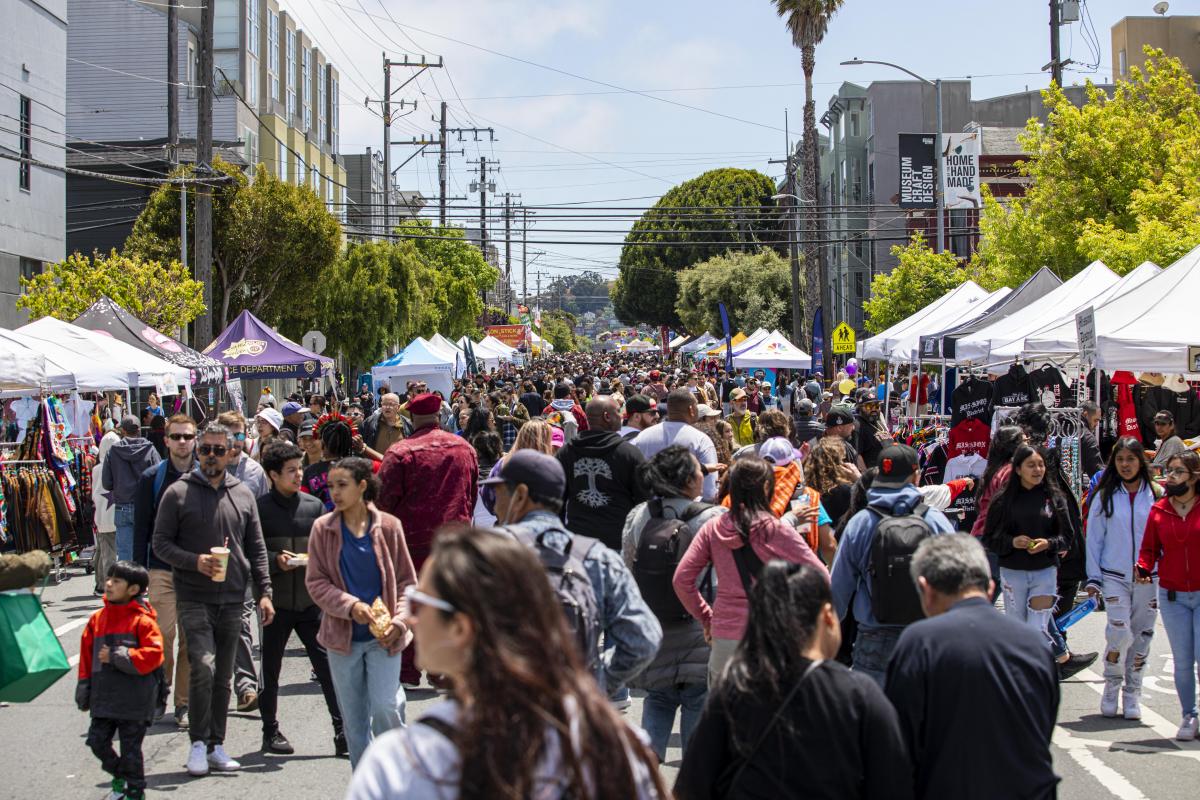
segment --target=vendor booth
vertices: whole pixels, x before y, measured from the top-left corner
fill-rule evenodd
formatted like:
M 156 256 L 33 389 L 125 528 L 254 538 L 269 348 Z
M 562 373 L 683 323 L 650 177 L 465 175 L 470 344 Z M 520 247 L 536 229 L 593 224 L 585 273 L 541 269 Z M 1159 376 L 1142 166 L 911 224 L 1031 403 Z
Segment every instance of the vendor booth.
M 371 371 L 374 384 L 380 386 L 386 383 L 391 385 L 394 391 L 402 391 L 408 381 L 423 380 L 431 391 L 440 391 L 446 399 L 451 396 L 456 367 L 461 363 L 459 358 L 446 352 L 439 346 L 434 346 L 426 339 L 418 337 L 400 353 L 373 367 Z
M 259 379 L 282 378 L 313 379 L 332 375 L 334 367 L 332 358 L 313 353 L 280 334 L 253 315 L 249 310 L 244 310 L 203 352 L 222 362 L 228 369 L 229 378 Z
M 734 367 L 738 369 L 791 369 L 796 370 L 811 369 L 812 357 L 794 345 L 779 331 L 774 331 L 756 345 L 734 356 Z
M 959 318 L 967 308 L 979 308 L 980 314 L 987 306 L 979 307 L 991 295 L 972 281 L 968 280 L 910 316 L 875 335 L 860 342 L 857 347 L 857 356 L 860 360 L 907 361 L 910 357 L 910 351 L 915 350 L 921 332 L 943 329 L 961 322 Z M 913 342 L 909 348 L 903 347 L 909 340 Z
M 154 388 L 160 396 L 177 394 L 179 386 L 190 386 L 190 376 L 187 370 L 109 336 L 81 328 L 51 317 L 43 317 L 14 331 L 44 343 L 63 345 L 68 350 L 93 361 L 119 365 L 125 373 L 125 384 L 130 387 Z

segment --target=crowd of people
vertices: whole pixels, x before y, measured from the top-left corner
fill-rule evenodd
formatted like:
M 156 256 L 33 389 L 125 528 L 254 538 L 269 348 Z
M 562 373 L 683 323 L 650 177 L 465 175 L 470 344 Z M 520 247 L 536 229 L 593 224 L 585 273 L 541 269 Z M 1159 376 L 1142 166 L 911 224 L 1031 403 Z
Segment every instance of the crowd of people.
M 1099 654 L 1072 652 L 1056 619 L 1076 604 L 1066 564 L 1077 564 L 1086 590 L 1107 608 L 1102 715 L 1139 719 L 1142 679 L 1159 610 L 1170 641 L 1182 719 L 1178 739 L 1197 738 L 1196 667 L 1200 659 L 1200 457 L 1175 449 L 1155 468 L 1137 438 L 1121 438 L 1093 469 L 1086 499 L 1073 496 L 1048 441 L 1047 409 L 1031 403 L 991 437 L 987 468 L 979 480 L 924 481 L 917 451 L 890 435 L 878 386 L 840 376 L 827 387 L 819 378 L 726 372 L 715 362 L 680 370 L 651 355 L 569 354 L 458 380 L 448 398 L 418 380 L 348 398 L 263 395 L 252 421 L 233 410 L 200 427 L 186 415 L 164 418 L 162 457 L 133 417 L 122 419 L 101 444 L 99 474 L 115 550 L 97 572 L 104 605 L 85 629 L 77 701 L 93 715 L 88 742 L 113 780 L 111 798 L 144 796 L 141 737 L 170 710 L 192 742 L 186 768 L 193 777 L 241 767 L 224 749 L 228 708 L 260 712 L 264 753 L 292 754 L 278 707 L 280 673 L 290 635 L 298 635 L 330 716 L 334 753 L 351 761 L 348 799 L 471 797 L 686 798 L 796 795 L 831 798 L 1054 797 L 1057 780 L 1049 753 L 1062 680 L 1091 664 Z M 673 790 L 659 773 L 678 717 L 683 760 Z M 964 493 L 977 497 L 979 515 L 964 533 L 943 512 Z M 415 720 L 407 712 L 407 696 L 425 682 L 446 698 Z M 630 719 L 631 689 L 643 696 L 641 719 Z M 261 632 L 261 670 L 253 660 L 254 628 Z

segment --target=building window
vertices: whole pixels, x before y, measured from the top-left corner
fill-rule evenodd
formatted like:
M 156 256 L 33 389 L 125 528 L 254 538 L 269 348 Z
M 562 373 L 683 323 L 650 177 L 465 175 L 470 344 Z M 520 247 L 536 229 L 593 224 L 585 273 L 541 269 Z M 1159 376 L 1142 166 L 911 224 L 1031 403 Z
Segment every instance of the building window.
M 1125 49 L 1120 49 L 1118 52 L 1118 74 L 1124 76 L 1128 74 L 1127 54 Z
M 328 69 L 323 67 L 319 69 L 318 78 L 318 127 L 321 144 L 328 144 L 329 139 L 328 113 L 327 115 L 326 105 L 328 97 Z
M 859 137 L 859 115 L 856 113 L 851 113 L 850 117 L 851 123 L 851 137 Z
M 33 259 L 22 257 L 19 260 L 20 272 L 20 276 L 23 281 L 28 281 L 32 280 L 43 272 L 43 262 Z
M 862 301 L 865 295 L 865 277 L 864 273 L 860 271 L 856 271 L 854 275 L 855 296 L 858 301 Z
M 256 60 L 247 54 L 247 62 L 246 99 L 249 106 L 254 109 L 257 109 L 259 100 L 258 66 Z
M 246 48 L 249 53 L 255 56 L 260 54 L 259 0 L 246 0 L 247 18 L 247 43 Z
M 279 141 L 278 146 L 277 176 L 281 182 L 288 182 L 288 170 L 287 151 L 283 143 Z
M 279 18 L 276 12 L 268 11 L 268 71 L 270 99 L 277 102 L 280 98 L 279 89 L 279 43 L 278 36 Z
M 306 180 L 307 178 L 305 168 L 305 163 L 302 157 L 297 157 L 296 180 L 297 185 L 302 187 L 306 185 Z
M 189 40 L 187 48 L 186 79 L 187 93 L 187 99 L 193 99 L 196 97 L 195 88 L 195 78 L 198 72 L 196 47 L 194 43 Z
M 251 178 L 253 177 L 258 161 L 258 150 L 257 135 L 255 131 L 248 127 L 243 129 L 243 156 L 249 165 Z
M 310 48 L 301 48 L 301 63 L 302 77 L 301 88 L 302 96 L 301 101 L 303 112 L 303 131 L 308 132 L 312 125 L 311 102 L 311 89 Z
M 31 191 L 31 183 L 32 165 L 30 161 L 32 157 L 32 103 L 30 98 L 23 96 L 19 96 L 19 152 L 22 160 L 19 164 L 18 173 L 20 190 Z
M 331 78 L 330 98 L 332 114 L 332 134 L 330 143 L 333 150 L 336 154 L 339 148 L 339 122 L 340 118 L 339 105 L 339 95 L 338 80 L 335 78 Z
M 286 68 L 287 74 L 286 81 L 287 89 L 286 112 L 289 124 L 296 111 L 296 32 L 288 30 L 287 34 L 286 57 Z

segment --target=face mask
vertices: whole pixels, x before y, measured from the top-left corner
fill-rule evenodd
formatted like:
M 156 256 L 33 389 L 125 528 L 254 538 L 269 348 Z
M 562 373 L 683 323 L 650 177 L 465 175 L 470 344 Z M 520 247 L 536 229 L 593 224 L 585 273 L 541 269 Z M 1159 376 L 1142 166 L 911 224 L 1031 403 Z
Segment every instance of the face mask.
M 1166 483 L 1165 490 L 1166 495 L 1172 497 L 1180 497 L 1188 493 L 1189 489 L 1191 488 L 1189 484 L 1185 482 L 1186 483 L 1174 484 Z

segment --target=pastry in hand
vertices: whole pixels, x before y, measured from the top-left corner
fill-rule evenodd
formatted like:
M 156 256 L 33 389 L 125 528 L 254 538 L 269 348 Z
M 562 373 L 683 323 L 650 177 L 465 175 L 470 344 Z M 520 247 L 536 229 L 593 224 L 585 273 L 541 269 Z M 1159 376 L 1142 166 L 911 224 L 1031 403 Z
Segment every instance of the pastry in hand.
M 371 616 L 371 620 L 368 626 L 371 633 L 378 639 L 384 638 L 388 633 L 391 626 L 392 616 L 387 609 L 381 598 L 377 597 L 372 604 L 370 612 Z

